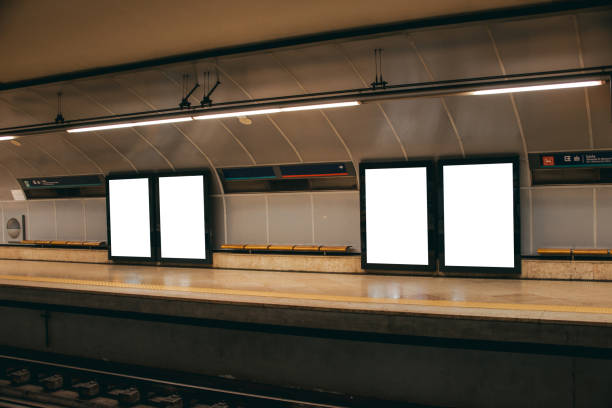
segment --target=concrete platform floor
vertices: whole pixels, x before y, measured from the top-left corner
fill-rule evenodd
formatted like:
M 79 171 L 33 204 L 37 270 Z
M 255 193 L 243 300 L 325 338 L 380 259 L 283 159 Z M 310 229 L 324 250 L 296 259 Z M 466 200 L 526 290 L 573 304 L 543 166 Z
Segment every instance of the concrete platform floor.
M 209 269 L 205 268 L 184 268 L 27 261 L 0 260 L 0 285 L 61 289 L 82 292 L 97 292 L 177 299 L 238 303 L 264 304 L 340 310 L 387 312 L 406 314 L 460 316 L 515 320 L 570 322 L 608 325 L 612 323 L 612 282 L 548 281 L 398 276 L 358 275 Z

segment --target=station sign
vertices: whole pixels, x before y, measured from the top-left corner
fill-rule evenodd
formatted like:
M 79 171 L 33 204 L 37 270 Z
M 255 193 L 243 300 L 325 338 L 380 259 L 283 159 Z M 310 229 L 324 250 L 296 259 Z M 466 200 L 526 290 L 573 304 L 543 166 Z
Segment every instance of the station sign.
M 576 152 L 554 153 L 548 153 L 540 154 L 540 161 L 539 159 L 540 168 L 561 168 L 584 167 L 612 167 L 612 151 L 599 151 L 595 152 Z
M 49 177 L 32 178 L 24 179 L 19 179 L 20 183 L 24 189 L 38 189 L 61 188 L 72 188 L 87 187 L 102 186 L 104 182 L 103 178 L 97 175 L 83 175 L 81 176 Z

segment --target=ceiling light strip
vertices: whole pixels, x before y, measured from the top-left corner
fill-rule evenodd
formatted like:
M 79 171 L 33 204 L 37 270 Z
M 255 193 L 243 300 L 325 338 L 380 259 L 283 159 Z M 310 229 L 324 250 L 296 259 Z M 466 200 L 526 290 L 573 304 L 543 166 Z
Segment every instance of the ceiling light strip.
M 531 86 L 512 87 L 508 88 L 488 89 L 469 92 L 470 95 L 488 95 L 509 93 L 526 92 L 537 91 L 552 90 L 598 86 L 603 85 L 604 81 L 600 80 L 595 81 L 587 81 L 563 83 L 535 85 Z
M 245 116 L 249 116 L 278 113 L 299 111 L 312 110 L 346 107 L 355 106 L 362 104 L 358 101 L 349 101 L 347 102 L 329 103 L 323 104 L 307 105 L 303 105 L 288 107 L 241 111 L 213 114 L 207 114 L 193 117 L 193 119 L 198 120 L 216 119 L 225 118 Z
M 105 125 L 86 127 L 67 129 L 67 133 L 76 133 L 98 131 L 105 130 L 126 128 L 144 126 L 164 124 L 183 122 L 192 121 L 192 117 L 178 117 L 180 118 L 175 118 L 156 120 L 141 121 L 137 122 L 118 123 Z

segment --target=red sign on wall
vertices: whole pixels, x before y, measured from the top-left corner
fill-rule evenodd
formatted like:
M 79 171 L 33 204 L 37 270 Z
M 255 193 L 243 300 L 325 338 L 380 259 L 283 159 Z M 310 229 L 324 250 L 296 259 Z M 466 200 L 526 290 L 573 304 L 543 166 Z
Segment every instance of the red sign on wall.
M 545 166 L 554 166 L 555 164 L 554 160 L 554 156 L 542 156 L 542 165 Z

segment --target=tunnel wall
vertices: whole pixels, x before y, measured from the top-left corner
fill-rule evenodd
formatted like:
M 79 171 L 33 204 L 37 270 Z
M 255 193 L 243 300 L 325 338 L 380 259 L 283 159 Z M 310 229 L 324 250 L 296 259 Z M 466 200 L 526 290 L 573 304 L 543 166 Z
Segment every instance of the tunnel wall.
M 289 193 L 212 195 L 211 202 L 213 217 L 213 241 L 216 249 L 223 243 L 294 244 L 349 245 L 356 251 L 360 251 L 359 207 L 359 193 L 355 191 L 335 191 L 331 192 L 293 192 Z M 522 255 L 533 255 L 541 247 L 598 248 L 612 248 L 612 231 L 608 227 L 612 222 L 612 186 L 599 187 L 579 185 L 575 186 L 545 186 L 521 188 L 521 215 Z M 1 237 L 2 243 L 7 243 L 6 224 L 9 218 L 26 214 L 28 239 L 55 240 L 106 240 L 106 218 L 104 198 L 79 199 L 10 201 L 0 201 L 3 227 Z

